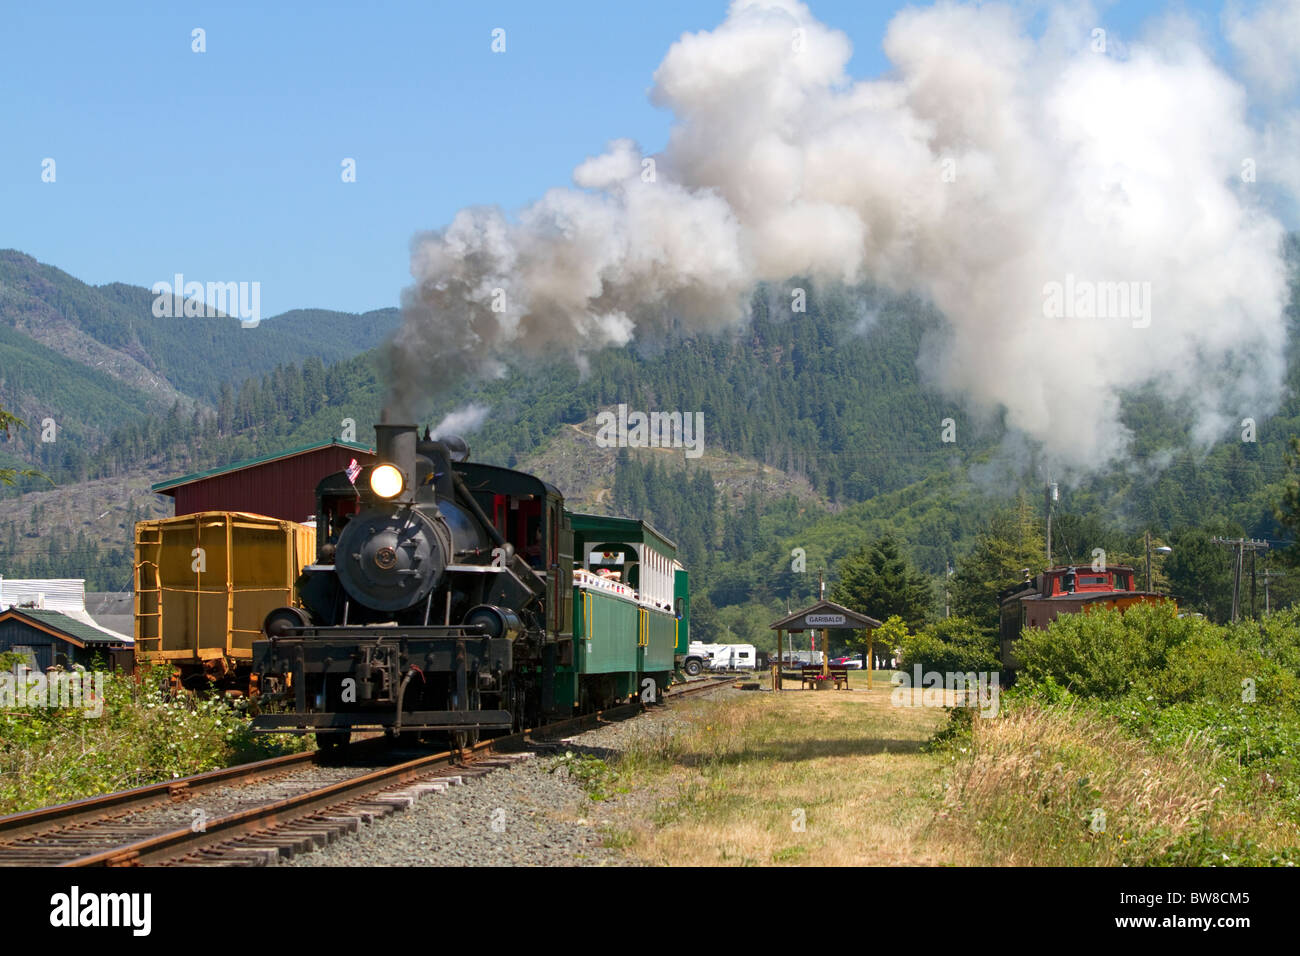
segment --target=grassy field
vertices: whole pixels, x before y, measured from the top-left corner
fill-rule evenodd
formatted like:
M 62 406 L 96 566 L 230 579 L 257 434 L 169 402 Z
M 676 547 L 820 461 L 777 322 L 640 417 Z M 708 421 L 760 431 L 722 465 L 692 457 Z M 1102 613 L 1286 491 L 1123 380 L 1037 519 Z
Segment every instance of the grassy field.
M 588 760 L 584 777 L 596 798 L 586 816 L 604 829 L 607 845 L 622 848 L 633 858 L 660 865 L 1209 865 L 1285 863 L 1300 845 L 1300 829 L 1281 807 L 1226 786 L 1219 752 L 1198 736 L 1171 747 L 1154 747 L 1125 733 L 1117 723 L 1080 707 L 1045 707 L 1032 701 L 1009 707 L 996 719 L 952 723 L 943 707 L 893 707 L 887 675 L 868 692 L 864 673 L 852 692 L 790 690 L 779 694 L 725 690 L 705 700 L 676 703 L 669 721 L 638 735 L 622 756 Z
M 922 746 L 947 719 L 944 710 L 891 708 L 887 686 L 882 680 L 874 692 L 792 691 L 780 694 L 723 691 L 714 699 L 676 704 L 674 716 L 680 723 L 670 732 L 642 737 L 612 770 L 626 788 L 654 795 L 652 800 L 620 799 L 604 803 L 601 809 L 610 844 L 626 848 L 633 856 L 658 864 L 713 865 L 817 864 L 840 865 L 955 862 L 950 851 L 928 836 L 947 763 L 944 756 L 921 753 Z

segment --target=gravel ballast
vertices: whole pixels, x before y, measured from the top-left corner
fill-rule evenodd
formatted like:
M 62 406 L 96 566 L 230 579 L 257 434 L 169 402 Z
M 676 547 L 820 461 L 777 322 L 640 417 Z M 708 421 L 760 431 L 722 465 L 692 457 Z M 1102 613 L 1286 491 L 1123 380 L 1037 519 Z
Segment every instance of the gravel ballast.
M 602 865 L 621 862 L 619 854 L 601 847 L 601 833 L 581 821 L 580 810 L 589 800 L 584 790 L 560 771 L 550 773 L 551 759 L 542 757 L 521 762 L 421 799 L 413 807 L 377 820 L 322 850 L 297 856 L 280 864 L 290 866 Z M 576 811 L 579 822 L 564 821 Z
M 616 760 L 618 754 L 642 736 L 657 737 L 672 733 L 683 722 L 670 705 L 542 747 L 534 757 L 420 799 L 410 808 L 375 821 L 324 848 L 279 862 L 284 866 L 586 866 L 637 865 L 639 861 L 618 850 L 604 847 L 605 829 L 601 824 L 612 804 L 651 813 L 658 796 L 635 788 L 597 804 L 579 783 L 571 779 L 563 765 L 566 750 Z

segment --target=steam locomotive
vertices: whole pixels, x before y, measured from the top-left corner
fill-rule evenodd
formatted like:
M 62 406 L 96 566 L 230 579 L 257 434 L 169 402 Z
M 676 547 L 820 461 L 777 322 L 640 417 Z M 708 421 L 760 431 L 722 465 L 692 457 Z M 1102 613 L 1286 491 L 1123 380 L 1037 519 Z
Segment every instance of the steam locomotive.
M 639 696 L 652 701 L 666 688 L 689 645 L 689 581 L 673 543 L 642 520 L 570 513 L 559 490 L 530 474 L 469 461 L 469 448 L 460 438 L 418 438 L 415 425 L 377 424 L 377 463 L 329 475 L 317 485 L 317 556 L 298 579 L 296 605 L 273 610 L 263 623 L 263 640 L 254 642 L 250 693 L 255 699 L 257 732 L 315 733 L 321 748 L 341 747 L 355 730 L 380 729 L 391 735 L 441 734 L 454 746 L 471 745 L 484 733 L 506 732 Z

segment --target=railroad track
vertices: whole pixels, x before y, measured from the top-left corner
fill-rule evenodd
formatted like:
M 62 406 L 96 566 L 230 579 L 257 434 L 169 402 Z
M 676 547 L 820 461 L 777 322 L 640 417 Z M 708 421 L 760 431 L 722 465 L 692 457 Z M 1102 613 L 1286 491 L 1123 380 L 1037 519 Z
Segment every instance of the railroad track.
M 334 766 L 315 752 L 294 754 L 0 818 L 0 866 L 51 865 L 76 867 L 173 864 L 188 865 L 254 865 L 330 843 L 373 819 L 412 805 L 416 799 L 533 756 L 528 745 L 578 734 L 605 723 L 631 718 L 645 709 L 639 701 L 483 742 L 465 751 L 430 754 L 372 769 Z M 665 701 L 703 693 L 734 682 L 736 677 L 695 680 L 666 692 Z M 354 745 L 354 755 L 380 754 L 381 740 Z M 226 811 L 209 816 L 203 796 Z M 314 776 L 306 790 L 296 777 L 306 772 Z M 233 809 L 228 806 L 252 799 L 254 805 Z M 261 793 L 250 798 L 244 792 L 259 786 Z

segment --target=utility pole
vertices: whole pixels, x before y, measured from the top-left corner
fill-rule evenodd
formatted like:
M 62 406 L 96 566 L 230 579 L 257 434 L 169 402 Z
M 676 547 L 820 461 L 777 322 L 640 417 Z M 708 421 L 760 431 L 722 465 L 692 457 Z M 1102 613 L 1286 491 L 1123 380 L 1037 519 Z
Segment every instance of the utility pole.
M 824 677 L 829 675 L 829 659 L 828 630 L 822 629 L 823 647 L 823 652 L 822 673 Z M 824 599 L 824 582 L 823 569 L 819 569 L 819 601 Z M 813 649 L 815 652 L 815 643 Z
M 1240 585 L 1244 551 L 1242 547 L 1238 547 L 1235 557 L 1233 568 L 1233 595 L 1231 615 L 1231 619 L 1234 623 L 1238 620 L 1240 603 Z
M 814 663 L 813 659 L 816 651 L 816 639 L 817 633 L 816 629 L 809 629 L 810 647 L 810 653 L 809 664 Z M 819 580 L 818 587 L 819 601 L 824 587 L 823 574 L 823 569 L 819 569 Z
M 946 562 L 946 570 L 944 594 L 945 594 L 945 610 L 944 617 L 947 618 L 950 616 L 950 581 L 953 571 L 950 560 Z
M 1256 597 L 1257 593 L 1256 586 L 1256 564 L 1257 552 L 1254 550 L 1251 551 L 1251 614 L 1252 618 L 1257 618 L 1257 610 Z
M 1144 591 L 1151 592 L 1151 548 L 1150 531 L 1144 532 L 1145 552 L 1145 580 Z
M 1249 550 L 1252 555 L 1252 616 L 1255 611 L 1254 595 L 1255 591 L 1255 556 L 1258 552 L 1270 548 L 1267 542 L 1254 539 L 1229 539 L 1214 536 L 1212 543 L 1233 549 L 1233 589 L 1231 619 L 1234 623 L 1238 620 L 1240 608 L 1240 592 L 1244 563 L 1244 553 Z
M 1046 488 L 1046 524 L 1045 545 L 1047 568 L 1052 567 L 1052 543 L 1051 530 L 1052 510 L 1053 503 L 1059 500 L 1058 485 L 1052 481 Z

